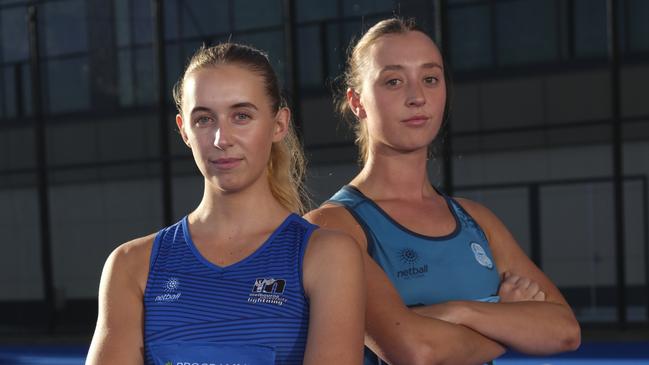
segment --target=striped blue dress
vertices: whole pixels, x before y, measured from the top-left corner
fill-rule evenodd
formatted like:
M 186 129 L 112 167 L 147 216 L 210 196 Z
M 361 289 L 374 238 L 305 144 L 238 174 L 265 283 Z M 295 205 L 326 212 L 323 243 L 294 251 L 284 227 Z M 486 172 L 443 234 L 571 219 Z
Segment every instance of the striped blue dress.
M 302 364 L 308 331 L 309 307 L 302 283 L 302 264 L 305 248 L 311 233 L 317 227 L 292 213 L 284 221 L 258 249 L 246 258 L 229 266 L 221 267 L 210 262 L 199 253 L 189 234 L 187 216 L 175 224 L 160 231 L 154 241 L 150 262 L 150 270 L 144 295 L 144 346 L 146 364 L 174 364 Z

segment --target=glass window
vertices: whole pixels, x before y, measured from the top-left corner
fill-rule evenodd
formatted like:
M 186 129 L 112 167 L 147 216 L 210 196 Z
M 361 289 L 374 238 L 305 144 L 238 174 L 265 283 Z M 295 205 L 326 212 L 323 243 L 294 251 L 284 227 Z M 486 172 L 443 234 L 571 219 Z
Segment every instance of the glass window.
M 451 5 L 462 5 L 471 3 L 475 3 L 484 2 L 484 0 L 447 0 L 450 6 Z
M 30 77 L 29 64 L 25 63 L 18 65 L 8 65 L 2 69 L 2 87 L 0 91 L 0 95 L 4 94 L 4 99 L 1 99 L 0 105 L 4 110 L 2 116 L 5 118 L 14 118 L 18 116 L 20 105 L 16 93 L 16 83 L 20 81 L 22 90 L 22 109 L 23 115 L 31 115 L 32 106 L 31 103 L 31 81 Z
M 582 57 L 602 56 L 606 55 L 607 49 L 607 21 L 606 4 L 605 0 L 575 0 L 574 5 L 574 35 L 575 57 Z
M 365 20 L 357 19 L 353 20 L 342 21 L 328 24 L 327 29 L 327 45 L 326 45 L 329 73 L 330 77 L 335 77 L 343 73 L 346 65 L 347 52 L 353 40 L 355 43 L 360 37 L 365 29 L 368 28 L 377 21 L 368 20 L 364 28 Z
M 14 67 L 4 67 L 1 77 L 2 77 L 1 81 L 3 86 L 0 92 L 0 117 L 5 118 L 11 118 L 15 117 L 16 113 L 16 106 L 15 83 L 15 74 Z
M 558 59 L 556 9 L 554 1 L 540 0 L 521 0 L 515 1 L 500 2 L 496 4 L 496 29 L 498 53 L 498 60 L 501 65 L 510 65 L 524 63 L 546 62 Z
M 491 40 L 491 30 L 490 11 L 488 6 L 482 6 L 462 7 L 449 9 L 449 37 L 451 60 L 454 69 L 460 70 L 469 69 L 482 68 L 493 64 L 493 46 Z
M 649 2 L 644 0 L 628 0 L 628 29 L 629 33 L 628 35 L 629 43 L 628 47 L 631 52 L 645 51 L 649 51 Z
M 298 52 L 300 79 L 301 86 L 315 87 L 323 85 L 322 46 L 320 40 L 320 25 L 308 26 L 300 27 L 297 33 Z
M 4 97 L 5 91 L 5 87 L 0 87 L 0 120 L 1 120 L 8 117 L 6 114 L 6 101 Z M 5 85 L 5 81 L 3 77 L 5 75 L 0 75 L 0 85 Z
M 271 63 L 280 80 L 280 81 L 285 89 L 288 85 L 284 84 L 286 73 L 287 72 L 284 60 L 285 60 L 284 36 L 283 31 L 272 31 L 274 32 L 252 33 L 243 35 L 236 37 L 235 41 L 240 43 L 249 44 L 266 52 L 267 52 Z
M 153 19 L 151 5 L 151 1 L 145 1 L 131 0 L 131 5 L 132 13 L 130 18 L 134 40 L 134 44 L 152 44 L 153 38 Z
M 13 62 L 29 59 L 29 43 L 26 18 L 27 14 L 25 7 L 5 9 L 0 11 L 1 39 L 0 45 L 2 58 L 4 62 Z
M 282 2 L 277 0 L 238 0 L 234 2 L 234 26 L 236 30 L 244 30 L 279 25 L 281 24 L 283 11 Z
M 47 64 L 47 84 L 49 99 L 49 112 L 54 113 L 74 111 L 88 108 L 90 104 L 89 79 L 89 69 L 87 60 L 84 56 L 83 58 L 78 58 L 59 60 L 50 60 Z
M 303 22 L 319 20 L 331 18 L 335 18 L 338 13 L 337 4 L 340 2 L 334 1 L 308 0 L 304 0 L 302 1 L 297 1 L 295 6 L 296 6 L 297 19 L 299 22 Z
M 210 35 L 228 32 L 231 28 L 229 22 L 229 8 L 227 0 L 193 0 L 191 1 L 182 1 L 178 3 L 180 16 L 179 20 L 180 24 L 181 37 L 199 37 L 205 40 Z M 255 13 L 255 20 L 258 21 L 264 18 L 259 16 L 260 13 Z M 244 12 L 249 14 L 249 8 Z M 239 3 L 239 0 L 234 3 Z
M 144 48 L 139 48 L 134 51 L 135 59 L 135 100 L 138 105 L 151 105 L 156 99 L 156 92 L 154 82 L 156 80 L 156 76 L 154 72 L 154 66 L 153 51 L 149 46 Z
M 131 44 L 131 26 L 129 4 L 129 0 L 114 0 L 115 6 L 115 26 L 117 45 L 120 46 L 125 46 Z
M 183 61 L 183 66 L 185 66 L 186 62 L 188 62 L 191 57 L 202 45 L 202 41 L 198 40 L 186 40 L 182 42 L 181 47 L 182 52 L 183 52 L 181 56 Z M 212 44 L 216 44 L 220 42 L 215 42 Z
M 32 115 L 32 94 L 31 75 L 31 71 L 28 63 L 22 63 L 21 66 L 21 75 L 23 95 L 23 104 L 25 115 Z
M 134 84 L 132 72 L 132 51 L 128 48 L 123 50 L 119 50 L 118 55 L 118 75 L 119 103 L 123 106 L 132 106 L 134 103 Z
M 69 1 L 58 1 L 45 3 L 43 7 L 43 16 L 39 17 L 41 39 L 45 40 L 45 55 L 49 56 L 53 56 L 78 52 L 86 51 L 88 47 L 86 19 L 85 3 L 80 0 L 71 0 Z
M 395 5 L 393 0 L 356 0 L 352 1 L 343 1 L 343 14 L 347 16 L 350 15 L 362 15 L 385 12 L 390 12 L 394 9 L 394 5 Z
M 164 16 L 163 16 L 165 27 L 165 40 L 174 40 L 178 39 L 179 35 L 179 29 L 180 23 L 178 14 L 180 14 L 180 0 L 168 0 L 164 2 Z
M 167 44 L 165 49 L 166 55 L 166 72 L 167 84 L 165 87 L 165 91 L 166 97 L 168 101 L 173 102 L 172 91 L 173 87 L 177 81 L 180 77 L 183 70 L 184 65 L 184 61 L 181 57 L 181 49 L 180 45 L 176 44 Z

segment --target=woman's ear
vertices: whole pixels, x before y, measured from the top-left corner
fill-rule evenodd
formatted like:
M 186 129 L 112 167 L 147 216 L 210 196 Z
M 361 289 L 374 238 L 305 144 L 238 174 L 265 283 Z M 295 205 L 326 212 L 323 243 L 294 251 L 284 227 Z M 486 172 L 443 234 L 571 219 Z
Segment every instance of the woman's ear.
M 350 108 L 354 114 L 358 119 L 362 119 L 366 118 L 366 113 L 363 107 L 360 99 L 360 95 L 354 90 L 352 88 L 348 88 L 346 94 L 348 104 Z
M 191 145 L 189 144 L 189 140 L 185 131 L 183 127 L 184 121 L 181 115 L 177 113 L 176 118 L 176 124 L 180 133 L 184 143 L 191 149 Z
M 278 142 L 282 140 L 288 132 L 289 127 L 290 123 L 291 114 L 290 109 L 285 107 L 281 107 L 278 111 L 276 115 L 272 141 L 274 142 Z

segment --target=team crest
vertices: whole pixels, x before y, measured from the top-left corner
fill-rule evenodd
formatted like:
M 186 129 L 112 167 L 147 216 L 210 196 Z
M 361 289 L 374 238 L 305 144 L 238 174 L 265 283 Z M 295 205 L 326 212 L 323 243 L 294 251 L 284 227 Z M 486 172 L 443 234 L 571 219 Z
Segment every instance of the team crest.
M 484 249 L 482 246 L 475 242 L 471 242 L 471 243 L 470 247 L 474 254 L 476 261 L 481 265 L 489 269 L 493 269 L 493 263 L 491 259 L 489 258 Z
M 286 285 L 286 280 L 282 279 L 266 278 L 257 278 L 254 283 L 250 294 L 249 295 L 248 302 L 254 304 L 273 304 L 281 306 L 287 302 L 287 298 L 282 295 L 284 292 Z

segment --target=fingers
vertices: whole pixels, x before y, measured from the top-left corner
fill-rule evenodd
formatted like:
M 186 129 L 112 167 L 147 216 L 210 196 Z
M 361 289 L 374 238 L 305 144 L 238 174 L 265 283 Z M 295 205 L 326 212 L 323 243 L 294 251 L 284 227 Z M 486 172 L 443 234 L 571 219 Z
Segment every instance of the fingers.
M 527 290 L 533 282 L 529 279 L 524 277 L 520 277 L 516 283 L 519 288 L 523 290 Z
M 535 301 L 545 301 L 546 295 L 543 291 L 538 291 L 538 292 L 532 299 Z
M 517 282 L 521 279 L 521 277 L 510 273 L 511 272 L 505 272 L 503 275 L 503 284 L 506 284 L 516 286 Z
M 499 291 L 499 295 L 502 302 L 531 301 L 545 301 L 546 294 L 542 291 L 540 286 L 534 281 L 528 278 L 516 275 L 509 272 L 503 272 L 503 279 Z

